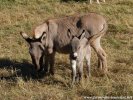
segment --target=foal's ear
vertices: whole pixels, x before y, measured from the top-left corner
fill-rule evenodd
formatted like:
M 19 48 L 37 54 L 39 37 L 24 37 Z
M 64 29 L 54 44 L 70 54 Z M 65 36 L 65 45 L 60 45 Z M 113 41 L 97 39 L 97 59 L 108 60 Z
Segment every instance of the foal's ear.
M 85 30 L 83 30 L 80 36 L 77 37 L 80 39 L 80 40 L 84 38 L 85 36 Z
M 32 42 L 32 39 L 25 33 L 24 32 L 20 32 L 20 34 L 28 43 Z

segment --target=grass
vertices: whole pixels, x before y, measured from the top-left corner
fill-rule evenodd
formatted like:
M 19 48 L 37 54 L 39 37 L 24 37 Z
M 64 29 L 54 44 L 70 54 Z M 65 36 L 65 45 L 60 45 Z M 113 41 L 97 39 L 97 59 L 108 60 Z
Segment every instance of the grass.
M 90 5 L 87 1 L 79 2 L 74 1 L 64 2 L 60 0 L 0 0 L 0 53 L 0 78 L 1 76 L 0 85 L 0 100 L 19 100 L 17 99 L 25 100 L 27 99 L 32 100 L 42 100 L 40 99 L 54 100 L 67 99 L 80 100 L 84 99 L 84 96 L 133 96 L 133 62 L 133 12 L 133 7 L 132 9 L 133 1 L 131 0 L 110 0 L 105 3 L 101 3 L 101 5 L 94 3 Z M 24 31 L 30 34 L 33 28 L 47 19 L 52 18 L 58 18 L 75 14 L 84 14 L 88 12 L 94 12 L 102 14 L 107 20 L 109 25 L 108 34 L 102 38 L 102 44 L 108 56 L 108 65 L 109 71 L 108 76 L 100 77 L 96 76 L 96 71 L 97 61 L 96 54 L 92 51 L 91 68 L 91 76 L 88 82 L 85 78 L 82 85 L 77 85 L 73 88 L 70 87 L 71 77 L 71 73 L 68 55 L 58 54 L 56 56 L 56 62 L 55 64 L 56 72 L 54 77 L 47 76 L 42 79 L 35 79 L 32 75 L 33 75 L 30 55 L 28 53 L 28 46 L 19 34 L 20 31 Z

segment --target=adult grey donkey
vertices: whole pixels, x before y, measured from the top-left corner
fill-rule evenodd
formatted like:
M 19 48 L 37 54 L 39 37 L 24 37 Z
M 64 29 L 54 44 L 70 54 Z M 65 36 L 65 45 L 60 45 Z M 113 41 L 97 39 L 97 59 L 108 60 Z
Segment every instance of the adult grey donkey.
M 42 63 L 43 55 L 47 55 L 49 61 L 48 61 L 50 65 L 50 73 L 54 74 L 54 62 L 55 52 L 70 54 L 71 51 L 70 44 L 71 39 L 69 35 L 68 37 L 68 29 L 72 30 L 71 31 L 71 34 L 78 37 L 79 36 L 85 31 L 85 37 L 87 41 L 85 42 L 87 43 L 92 47 L 93 47 L 97 54 L 98 58 L 98 68 L 100 68 L 105 74 L 107 71 L 107 65 L 106 54 L 100 44 L 101 37 L 106 33 L 107 29 L 107 24 L 105 19 L 101 15 L 94 13 L 89 13 L 85 15 L 80 15 L 67 17 L 55 19 L 48 20 L 46 21 L 42 24 L 36 27 L 33 34 L 34 35 L 33 38 L 31 38 L 25 33 L 21 32 L 22 37 L 27 41 L 30 45 L 29 49 L 32 60 L 34 65 L 38 72 L 41 68 L 42 70 Z M 80 73 L 81 76 L 82 74 L 82 72 L 78 72 Z

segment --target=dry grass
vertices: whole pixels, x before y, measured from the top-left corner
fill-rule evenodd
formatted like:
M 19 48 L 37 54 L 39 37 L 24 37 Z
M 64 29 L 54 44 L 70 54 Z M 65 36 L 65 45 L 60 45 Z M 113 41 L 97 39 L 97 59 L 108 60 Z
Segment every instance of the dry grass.
M 68 2 L 60 2 L 60 0 L 0 0 L 0 61 L 0 78 L 1 76 L 0 85 L 0 99 L 3 100 L 19 100 L 17 99 L 24 100 L 30 99 L 33 100 L 39 100 L 43 99 L 52 100 L 61 100 L 59 99 L 66 100 L 72 99 L 74 100 L 83 99 L 83 96 L 133 96 L 133 35 L 133 7 L 132 9 L 133 1 L 131 0 L 109 0 L 104 4 L 98 5 L 95 3 L 91 5 L 86 1 L 80 2 L 76 2 L 71 0 Z M 71 73 L 69 61 L 67 55 L 63 55 L 59 54 L 56 55 L 56 62 L 55 66 L 56 68 L 56 72 L 55 77 L 47 76 L 42 79 L 38 79 L 34 78 L 32 68 L 31 61 L 30 57 L 28 53 L 28 46 L 24 41 L 19 34 L 20 31 L 25 31 L 30 33 L 33 27 L 43 22 L 45 19 L 66 16 L 64 15 L 68 15 L 79 14 L 77 13 L 84 14 L 88 12 L 96 12 L 101 14 L 105 16 L 109 24 L 109 29 L 108 33 L 102 40 L 102 44 L 106 51 L 108 56 L 108 61 L 109 73 L 107 76 L 101 77 L 96 76 L 96 72 L 97 60 L 95 53 L 92 53 L 91 66 L 91 70 L 92 76 L 90 77 L 90 81 L 84 80 L 82 85 L 77 85 L 73 88 L 70 87 L 71 78 L 70 73 Z

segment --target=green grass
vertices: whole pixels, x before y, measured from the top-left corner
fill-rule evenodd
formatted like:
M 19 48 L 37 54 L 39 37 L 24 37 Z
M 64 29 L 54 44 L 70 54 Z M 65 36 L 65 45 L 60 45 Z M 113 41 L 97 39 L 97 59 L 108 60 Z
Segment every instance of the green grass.
M 23 100 L 27 99 L 36 100 L 44 99 L 51 100 L 67 100 L 71 99 L 76 100 L 80 99 L 82 100 L 84 96 L 133 96 L 133 34 L 133 0 L 109 0 L 105 3 L 101 3 L 101 5 L 94 3 L 90 5 L 87 1 L 80 2 L 76 2 L 71 0 L 68 2 L 64 2 L 60 0 L 0 0 L 0 78 L 1 76 L 0 85 L 0 100 L 16 100 L 20 99 Z M 54 77 L 50 76 L 47 76 L 42 79 L 34 79 L 31 75 L 32 71 L 31 60 L 30 56 L 28 53 L 28 45 L 22 38 L 19 33 L 20 31 L 24 31 L 30 34 L 33 28 L 46 20 L 46 19 L 55 18 L 77 14 L 84 14 L 90 12 L 95 12 L 103 15 L 107 20 L 109 27 L 107 34 L 102 39 L 102 44 L 108 56 L 108 65 L 109 71 L 108 76 L 100 77 L 96 76 L 97 70 L 97 59 L 96 54 L 92 51 L 91 68 L 91 76 L 88 82 L 85 78 L 82 85 L 77 85 L 73 88 L 70 87 L 71 79 L 71 70 L 69 62 L 68 55 L 58 54 L 56 55 L 56 59 L 55 66 L 56 72 Z

